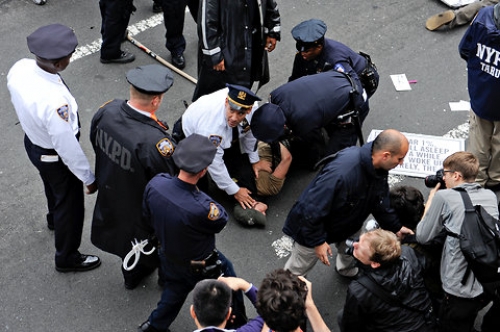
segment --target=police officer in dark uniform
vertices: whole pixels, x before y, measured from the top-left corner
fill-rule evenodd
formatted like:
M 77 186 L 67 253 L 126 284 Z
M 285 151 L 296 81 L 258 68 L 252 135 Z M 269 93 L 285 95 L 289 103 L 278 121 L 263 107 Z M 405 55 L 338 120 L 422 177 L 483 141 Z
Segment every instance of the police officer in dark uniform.
M 228 215 L 222 206 L 196 187 L 199 179 L 207 173 L 207 168 L 214 159 L 217 149 L 207 137 L 194 133 L 181 141 L 178 145 L 173 158 L 180 171 L 177 177 L 166 174 L 158 174 L 148 183 L 144 195 L 143 211 L 145 219 L 151 223 L 160 242 L 160 251 L 161 267 L 165 277 L 165 283 L 160 302 L 147 321 L 139 326 L 139 331 L 166 331 L 177 316 L 188 294 L 200 280 L 211 278 L 217 279 L 220 275 L 236 276 L 231 262 L 215 248 L 215 234 L 223 230 L 228 220 Z M 238 292 L 234 298 L 234 311 L 237 316 L 237 325 L 243 325 L 246 319 L 242 293 Z
M 328 71 L 314 75 L 305 76 L 285 84 L 270 93 L 270 103 L 265 104 L 255 111 L 251 123 L 252 134 L 259 140 L 269 143 L 285 138 L 289 138 L 293 158 L 307 168 L 311 168 L 326 154 L 332 154 L 346 147 L 356 145 L 357 138 L 361 138 L 361 125 L 369 111 L 367 103 L 360 92 L 361 88 L 359 81 L 355 81 L 346 74 L 335 71 Z M 326 145 L 322 127 L 330 137 Z
M 362 52 L 357 53 L 345 45 L 337 41 L 330 39 L 325 39 L 325 34 L 327 30 L 327 26 L 323 21 L 316 19 L 310 19 L 299 24 L 292 29 L 291 33 L 296 42 L 297 53 L 294 61 L 292 73 L 288 81 L 292 81 L 303 76 L 314 74 L 330 70 L 334 70 L 348 74 L 355 80 L 359 79 L 369 98 L 374 93 L 378 85 L 379 77 L 376 67 L 372 62 L 370 56 Z
M 176 168 L 171 157 L 174 151 L 174 142 L 167 132 L 168 126 L 164 123 L 157 120 L 155 113 L 161 104 L 165 93 L 173 83 L 173 76 L 170 70 L 160 65 L 146 65 L 131 70 L 125 75 L 130 85 L 130 100 L 113 100 L 103 105 L 92 118 L 90 138 L 96 155 L 95 170 L 99 189 L 93 217 L 91 239 L 93 244 L 105 251 L 117 255 L 123 259 L 131 249 L 131 241 L 151 239 L 153 230 L 142 223 L 142 195 L 149 180 L 159 173 L 175 174 Z M 149 275 L 160 264 L 156 252 L 148 256 L 141 256 L 139 263 L 132 271 L 122 269 L 127 290 L 135 288 L 145 276 Z
M 84 219 L 84 200 L 82 183 L 86 186 L 88 194 L 95 192 L 97 188 L 94 175 L 78 141 L 80 133 L 80 127 L 78 117 L 78 105 L 59 73 L 66 69 L 78 43 L 74 31 L 68 27 L 60 24 L 53 24 L 41 27 L 27 37 L 28 49 L 36 55 L 36 59 L 20 59 L 10 70 L 7 77 L 8 86 L 13 104 L 25 134 L 24 142 L 26 151 L 30 160 L 39 172 L 43 182 L 48 205 L 47 224 L 48 228 L 54 231 L 56 252 L 55 257 L 56 271 L 63 272 L 92 270 L 102 263 L 97 256 L 81 254 L 78 250 L 80 245 Z
M 121 50 L 121 44 L 124 40 L 131 14 L 136 10 L 132 0 L 99 0 L 99 4 L 102 22 L 101 27 L 102 42 L 100 56 L 100 62 L 105 64 L 110 63 L 128 63 L 135 60 L 135 55 L 126 51 Z

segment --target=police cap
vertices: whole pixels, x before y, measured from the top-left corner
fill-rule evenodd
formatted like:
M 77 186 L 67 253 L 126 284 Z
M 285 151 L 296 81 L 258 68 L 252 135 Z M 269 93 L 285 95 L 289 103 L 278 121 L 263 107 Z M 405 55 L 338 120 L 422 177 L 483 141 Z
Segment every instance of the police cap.
M 300 23 L 293 28 L 291 32 L 293 37 L 297 41 L 296 46 L 298 51 L 305 51 L 310 48 L 314 47 L 320 44 L 323 44 L 324 38 L 327 28 L 326 24 L 322 20 L 316 19 L 309 19 L 311 20 L 304 21 Z
M 78 43 L 75 33 L 71 28 L 61 24 L 52 24 L 50 25 L 40 27 L 27 37 L 27 44 L 30 52 L 41 58 L 49 60 L 54 60 L 63 58 L 73 53 L 75 50 Z
M 217 149 L 213 143 L 205 136 L 197 134 L 192 134 L 179 142 L 172 156 L 175 163 L 180 169 L 193 174 L 197 174 L 212 163 Z
M 173 84 L 173 74 L 168 68 L 155 64 L 151 64 L 137 67 L 128 71 L 126 75 L 126 78 L 129 83 L 141 93 L 153 95 L 158 95 L 166 92 Z
M 238 111 L 243 111 L 251 108 L 256 101 L 262 100 L 249 89 L 245 87 L 237 85 L 229 84 L 225 84 L 229 88 L 228 97 L 228 101 L 231 109 Z
M 267 143 L 271 143 L 276 141 L 285 134 L 284 127 L 286 123 L 286 119 L 283 110 L 277 105 L 270 103 L 266 103 L 258 108 L 254 113 L 251 120 L 251 127 L 252 133 L 257 139 Z

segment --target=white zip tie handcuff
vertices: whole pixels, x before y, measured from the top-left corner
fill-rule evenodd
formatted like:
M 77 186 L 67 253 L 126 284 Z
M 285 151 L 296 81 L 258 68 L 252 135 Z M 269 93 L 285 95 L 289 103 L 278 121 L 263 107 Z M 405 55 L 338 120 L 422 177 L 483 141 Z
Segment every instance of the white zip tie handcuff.
M 132 247 L 131 251 L 127 254 L 124 260 L 122 265 L 125 270 L 129 271 L 135 268 L 135 267 L 138 263 L 140 258 L 140 254 L 142 253 L 145 255 L 149 255 L 153 253 L 155 249 L 155 247 L 154 247 L 149 251 L 145 252 L 144 249 L 147 244 L 148 244 L 148 240 L 146 239 L 147 240 L 138 241 L 137 239 L 133 239 L 135 240 L 131 241 Z M 128 266 L 128 263 L 132 256 L 136 257 L 135 258 L 131 266 Z

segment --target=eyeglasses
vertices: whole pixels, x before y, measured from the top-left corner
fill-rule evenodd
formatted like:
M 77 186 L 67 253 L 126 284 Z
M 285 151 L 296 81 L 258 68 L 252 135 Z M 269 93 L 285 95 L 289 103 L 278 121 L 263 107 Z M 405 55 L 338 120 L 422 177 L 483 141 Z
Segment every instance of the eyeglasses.
M 453 173 L 457 171 L 454 170 L 443 170 L 443 173 Z

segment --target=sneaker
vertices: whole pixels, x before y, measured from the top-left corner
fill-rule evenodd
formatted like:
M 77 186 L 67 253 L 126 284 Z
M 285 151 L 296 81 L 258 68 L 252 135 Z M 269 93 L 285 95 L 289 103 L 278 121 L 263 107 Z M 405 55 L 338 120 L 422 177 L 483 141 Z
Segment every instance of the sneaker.
M 47 0 L 32 0 L 32 2 L 38 5 L 42 5 L 46 4 Z
M 119 57 L 117 58 L 112 59 L 108 59 L 100 58 L 100 62 L 104 64 L 111 63 L 118 63 L 122 64 L 123 63 L 127 63 L 131 62 L 135 60 L 135 55 L 126 51 L 122 51 Z
M 359 272 L 359 268 L 358 267 L 354 267 L 349 269 L 338 270 L 335 266 L 335 271 L 341 276 L 345 277 L 346 278 L 352 279 L 356 278 Z
M 185 59 L 182 53 L 172 53 L 172 62 L 174 66 L 180 69 L 183 69 L 185 66 Z

